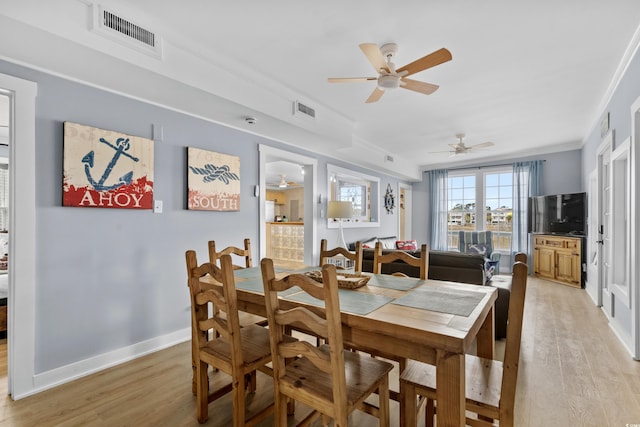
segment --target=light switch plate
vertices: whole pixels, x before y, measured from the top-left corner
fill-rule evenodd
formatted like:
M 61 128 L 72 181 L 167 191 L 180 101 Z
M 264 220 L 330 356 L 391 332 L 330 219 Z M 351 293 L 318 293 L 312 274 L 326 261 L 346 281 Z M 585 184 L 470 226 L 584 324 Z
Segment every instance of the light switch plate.
M 155 201 L 154 202 L 154 213 L 162 213 L 163 207 L 163 203 L 161 200 L 157 200 Z

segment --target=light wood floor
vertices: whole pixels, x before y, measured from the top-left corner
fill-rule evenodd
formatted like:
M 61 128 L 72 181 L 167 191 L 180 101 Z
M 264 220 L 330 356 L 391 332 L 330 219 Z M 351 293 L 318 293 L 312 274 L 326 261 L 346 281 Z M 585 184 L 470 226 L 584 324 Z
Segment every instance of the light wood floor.
M 515 413 L 517 427 L 563 426 L 624 427 L 633 423 L 640 424 L 640 362 L 633 361 L 612 333 L 602 312 L 594 306 L 585 291 L 541 280 L 530 278 L 525 310 L 522 350 Z M 0 426 L 198 426 L 195 416 L 195 399 L 191 392 L 189 342 L 179 345 L 102 372 L 18 401 L 6 397 L 0 401 Z M 210 417 L 207 426 L 230 426 L 230 400 L 226 398 L 210 405 Z M 259 391 L 253 398 L 251 405 L 254 409 L 265 403 L 272 391 L 270 379 L 259 373 Z M 6 394 L 6 340 L 0 343 L 0 393 Z M 352 418 L 352 425 L 367 427 L 378 423 L 363 413 Z M 397 403 L 392 403 L 392 426 L 397 426 Z M 298 408 L 295 415 L 298 419 L 304 415 L 304 408 Z M 398 380 L 396 371 L 392 384 Z M 262 425 L 271 426 L 271 420 Z

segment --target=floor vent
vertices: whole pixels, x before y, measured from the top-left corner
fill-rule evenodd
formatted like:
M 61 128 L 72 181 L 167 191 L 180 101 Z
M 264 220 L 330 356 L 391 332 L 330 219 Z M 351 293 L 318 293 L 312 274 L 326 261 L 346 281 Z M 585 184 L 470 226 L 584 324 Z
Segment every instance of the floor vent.
M 109 37 L 136 49 L 156 57 L 162 57 L 161 39 L 152 31 L 134 23 L 130 20 L 126 19 L 111 11 L 109 11 L 100 6 L 94 5 L 93 22 L 93 30 L 101 34 Z
M 315 120 L 316 114 L 315 109 L 312 108 L 298 101 L 294 101 L 294 116 L 301 117 L 313 120 Z

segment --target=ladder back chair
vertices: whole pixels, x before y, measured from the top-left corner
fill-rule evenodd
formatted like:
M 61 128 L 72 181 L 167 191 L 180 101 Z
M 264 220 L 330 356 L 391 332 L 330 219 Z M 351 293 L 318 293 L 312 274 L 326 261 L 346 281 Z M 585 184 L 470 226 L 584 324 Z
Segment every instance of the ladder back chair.
M 514 427 L 514 406 L 520 351 L 523 316 L 528 270 L 526 263 L 518 261 L 513 265 L 512 282 L 505 349 L 504 362 L 486 359 L 470 355 L 465 356 L 466 411 L 477 414 L 477 418 L 467 417 L 466 423 L 472 426 L 495 426 L 494 420 L 499 420 L 500 427 Z M 416 426 L 417 398 L 420 397 L 420 406 L 426 399 L 426 426 L 433 426 L 437 408 L 434 404 L 436 397 L 436 371 L 434 366 L 411 360 L 399 378 L 405 393 L 401 409 L 410 414 L 407 425 L 411 427 Z
M 234 246 L 229 246 L 219 251 L 216 251 L 216 245 L 214 240 L 208 241 L 209 262 L 219 266 L 219 260 L 221 256 L 226 254 L 244 258 L 243 259 L 243 266 L 237 264 L 233 264 L 233 269 L 236 270 L 253 267 L 253 263 L 251 253 L 251 246 L 249 238 L 245 238 L 243 242 L 244 249 Z M 260 316 L 244 312 L 239 313 L 241 326 L 252 324 L 257 324 L 261 326 L 266 326 L 267 322 L 265 318 Z
M 232 265 L 234 269 L 251 268 L 253 265 L 251 253 L 251 246 L 249 238 L 245 238 L 243 242 L 244 244 L 244 249 L 234 246 L 228 246 L 217 253 L 216 248 L 215 241 L 211 239 L 208 243 L 209 255 L 209 262 L 218 265 L 218 260 L 221 256 L 226 254 L 231 255 L 235 255 L 244 258 L 244 267 L 236 264 Z
M 268 329 L 255 325 L 249 325 L 241 328 L 238 316 L 236 291 L 231 256 L 226 254 L 220 257 L 220 267 L 208 262 L 198 266 L 195 252 L 190 250 L 186 252 L 186 259 L 191 299 L 191 311 L 193 338 L 192 346 L 196 382 L 197 418 L 200 423 L 205 423 L 208 418 L 208 407 L 209 403 L 231 392 L 233 405 L 233 425 L 237 427 L 247 425 L 254 426 L 273 412 L 273 404 L 256 413 L 250 420 L 245 420 L 245 392 L 255 392 L 256 384 L 256 369 L 270 374 L 271 370 L 266 366 L 271 360 L 270 338 Z M 231 383 L 209 393 L 208 365 L 231 376 Z M 203 288 L 199 279 L 207 274 L 222 285 L 222 290 L 212 287 Z
M 399 260 L 403 261 L 408 264 L 415 267 L 419 267 L 420 271 L 420 279 L 427 279 L 428 275 L 429 252 L 426 244 L 422 244 L 420 250 L 420 257 L 418 258 L 403 251 L 397 250 L 383 254 L 383 250 L 381 242 L 376 242 L 374 251 L 373 272 L 375 274 L 381 274 L 382 270 L 382 264 L 389 263 Z M 394 273 L 394 275 L 407 276 L 402 273 Z
M 389 373 L 393 367 L 390 363 L 357 353 L 344 350 L 336 268 L 329 264 L 322 266 L 323 283 L 318 282 L 302 274 L 291 274 L 279 280 L 276 279 L 272 259 L 264 258 L 261 263 L 273 359 L 275 414 L 275 427 L 287 426 L 286 402 L 290 399 L 300 402 L 315 410 L 301 422 L 305 425 L 321 415 L 324 426 L 328 425 L 329 419 L 333 419 L 335 427 L 347 427 L 348 417 L 355 409 L 361 409 L 378 417 L 381 426 L 389 426 Z M 281 309 L 278 293 L 295 286 L 301 287 L 302 291 L 319 300 L 324 301 L 324 312 L 299 306 L 288 310 Z M 328 344 L 317 347 L 306 341 L 288 343 L 284 341 L 286 327 L 293 324 L 300 325 L 325 339 Z M 365 399 L 376 391 L 379 397 L 379 407 L 365 403 Z M 285 364 L 285 359 L 295 358 L 294 362 Z
M 355 245 L 355 252 L 348 251 L 347 249 L 341 247 L 337 247 L 333 249 L 327 249 L 327 239 L 321 239 L 320 260 L 319 264 L 321 268 L 327 262 L 327 258 L 331 258 L 336 256 L 341 255 L 347 259 L 353 261 L 354 265 L 353 269 L 355 273 L 361 273 L 362 271 L 363 250 L 361 241 L 357 241 Z

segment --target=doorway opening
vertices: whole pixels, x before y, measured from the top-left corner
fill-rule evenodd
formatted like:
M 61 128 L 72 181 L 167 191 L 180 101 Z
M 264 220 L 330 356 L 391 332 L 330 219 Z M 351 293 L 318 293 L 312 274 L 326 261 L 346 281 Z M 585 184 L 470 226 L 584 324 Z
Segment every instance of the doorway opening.
M 267 217 L 267 192 L 271 184 L 274 184 L 273 179 L 268 178 L 267 165 L 292 166 L 304 170 L 301 180 L 303 191 L 302 200 L 298 199 L 297 208 L 297 218 L 302 218 L 301 231 L 304 237 L 302 260 L 306 265 L 313 265 L 319 250 L 319 244 L 317 244 L 317 208 L 318 204 L 317 179 L 317 160 L 310 157 L 281 150 L 265 145 L 260 145 L 260 170 L 259 175 L 260 221 L 260 258 L 267 256 L 267 244 L 270 240 L 267 231 L 267 221 L 271 219 Z M 288 180 L 286 172 L 275 172 L 280 180 L 287 184 L 294 181 Z M 288 209 L 288 215 L 291 215 L 291 205 Z M 284 179 L 279 176 L 284 174 Z M 290 179 L 293 173 L 289 173 Z M 282 213 L 281 217 L 286 214 Z

